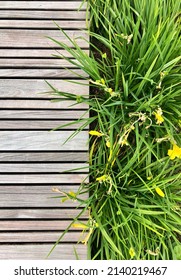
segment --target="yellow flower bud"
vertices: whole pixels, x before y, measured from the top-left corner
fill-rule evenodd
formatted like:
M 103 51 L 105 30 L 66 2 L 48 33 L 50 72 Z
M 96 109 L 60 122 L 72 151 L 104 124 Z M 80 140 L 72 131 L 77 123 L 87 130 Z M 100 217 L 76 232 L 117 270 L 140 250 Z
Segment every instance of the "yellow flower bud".
M 162 190 L 158 187 L 156 187 L 155 190 L 160 197 L 164 197 L 165 195 Z

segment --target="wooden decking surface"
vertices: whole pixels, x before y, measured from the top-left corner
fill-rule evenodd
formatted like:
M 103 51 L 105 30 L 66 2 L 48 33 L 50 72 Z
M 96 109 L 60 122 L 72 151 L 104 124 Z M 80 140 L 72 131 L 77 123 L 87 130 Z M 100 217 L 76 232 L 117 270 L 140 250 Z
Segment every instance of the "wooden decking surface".
M 59 199 L 51 198 L 57 194 L 52 192 L 52 187 L 57 187 L 63 191 L 77 191 L 81 181 L 85 178 L 87 169 L 77 170 L 72 173 L 64 173 L 64 171 L 87 166 L 88 152 L 87 140 L 89 135 L 86 130 L 80 133 L 73 139 L 63 145 L 68 136 L 78 127 L 74 123 L 70 127 L 50 132 L 52 128 L 65 124 L 70 120 L 75 120 L 81 117 L 88 108 L 84 105 L 80 104 L 75 107 L 69 107 L 72 102 L 49 102 L 52 96 L 48 94 L 39 94 L 50 90 L 44 80 L 48 81 L 54 86 L 64 91 L 81 94 L 88 94 L 88 86 L 66 82 L 65 79 L 80 81 L 71 71 L 63 69 L 72 67 L 67 61 L 58 59 L 52 56 L 58 51 L 64 55 L 69 55 L 66 51 L 59 49 L 47 36 L 69 44 L 66 38 L 57 28 L 53 20 L 63 28 L 72 39 L 78 37 L 77 42 L 88 53 L 89 44 L 79 37 L 83 36 L 88 39 L 85 31 L 86 27 L 85 20 L 86 13 L 84 5 L 79 12 L 81 1 L 0 1 L 0 259 L 44 259 L 58 238 L 81 209 L 77 209 L 78 203 L 68 200 L 62 204 Z M 80 230 L 71 229 L 63 238 L 61 242 L 50 255 L 49 259 L 76 259 L 75 248 L 80 259 L 87 259 L 87 249 L 85 245 L 76 242 L 82 238 Z M 86 213 L 81 219 L 87 219 Z M 76 72 L 82 73 L 81 69 Z

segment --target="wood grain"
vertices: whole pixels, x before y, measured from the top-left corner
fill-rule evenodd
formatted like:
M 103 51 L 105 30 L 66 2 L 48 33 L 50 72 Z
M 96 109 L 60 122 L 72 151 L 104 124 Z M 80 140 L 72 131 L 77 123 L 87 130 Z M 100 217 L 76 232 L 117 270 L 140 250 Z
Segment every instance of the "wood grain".
M 50 37 L 61 42 L 66 44 L 71 47 L 73 46 L 72 44 L 65 36 L 60 30 L 20 30 L 0 29 L 0 47 L 1 47 L 5 48 L 10 46 L 15 48 L 16 47 L 25 48 L 23 47 L 34 48 L 56 48 L 61 47 L 56 44 L 56 43 L 49 39 L 47 38 Z M 86 32 L 84 31 L 79 31 L 75 30 L 73 31 L 66 31 L 66 34 L 77 43 L 80 47 L 84 48 L 88 48 L 88 44 L 86 40 L 84 39 L 88 40 L 88 36 Z
M 41 220 L 46 219 L 73 219 L 78 215 L 80 214 L 82 209 L 76 209 L 67 208 L 66 210 L 62 209 L 20 209 L 16 208 L 18 209 L 1 209 L 0 214 L 0 219 L 4 220 L 7 219 L 43 219 Z M 87 211 L 80 215 L 81 219 L 87 219 L 88 215 Z M 1 243 L 1 239 L 0 237 L 0 241 Z
M 41 245 L 36 244 L 34 245 L 1 245 L 0 255 L 0 259 L 4 259 L 4 260 L 8 259 L 17 260 L 15 259 L 26 260 L 38 260 L 36 259 L 42 260 L 46 259 L 47 256 L 53 246 L 53 242 L 52 244 L 46 245 L 41 244 Z M 48 259 L 57 260 L 76 260 L 75 252 L 75 248 L 78 255 L 80 260 L 83 259 L 85 260 L 87 255 L 87 247 L 84 245 L 80 244 L 74 245 L 76 244 L 61 244 L 56 246 L 56 247 L 51 254 Z
M 60 102 L 50 102 L 50 100 L 36 100 L 26 99 L 20 100 L 6 99 L 8 100 L 3 99 L 1 100 L 0 101 L 0 109 L 79 109 L 83 110 L 84 109 L 88 109 L 88 105 L 84 103 L 77 103 L 76 105 L 75 101 L 62 101 L 60 98 Z M 70 115 L 71 117 L 71 112 Z
M 59 174 L 61 175 L 53 174 L 14 174 L 16 175 L 12 174 L 4 175 L 0 174 L 0 184 L 39 184 L 37 183 L 44 184 L 55 184 L 74 183 L 80 183 L 85 179 L 86 175 L 84 174 Z
M 66 163 L 68 161 L 75 162 L 79 161 L 84 162 L 88 160 L 88 152 L 70 152 L 72 151 L 66 152 L 57 151 L 55 152 L 0 152 L 0 162 L 12 162 L 10 163 L 17 162 L 62 162 Z
M 16 221 L 13 220 L 9 221 L 0 221 L 0 231 L 39 231 L 48 230 L 52 231 L 57 230 L 63 230 L 69 227 L 73 220 L 59 220 L 39 221 L 24 220 Z M 70 229 L 79 231 L 82 229 L 80 228 L 76 228 L 72 227 Z M 87 222 L 85 221 L 82 223 L 86 224 Z
M 16 109 L 18 110 L 0 110 L 0 120 L 17 119 L 21 120 L 22 119 L 31 120 L 35 120 L 40 119 L 49 120 L 53 119 L 57 121 L 64 120 L 75 120 L 80 119 L 89 118 L 89 113 L 83 110 L 82 111 L 80 110 L 20 110 Z
M 9 79 L 0 79 L 0 98 L 35 98 L 39 99 L 50 98 L 56 97 L 51 93 L 47 93 L 52 91 L 52 90 L 48 84 L 42 79 L 13 79 L 7 78 Z M 54 88 L 63 92 L 67 92 L 80 95 L 88 95 L 89 91 L 89 81 L 85 80 L 79 80 L 70 79 L 69 81 L 63 80 L 61 78 L 57 80 L 48 80 L 47 78 L 47 82 L 51 84 Z M 0 106 L 1 108 L 2 101 L 1 99 L 0 102 Z
M 82 1 L 40 1 L 1 1 L 0 4 L 0 9 L 8 9 L 10 10 L 19 9 L 30 10 L 28 9 L 45 10 L 78 10 L 80 7 L 82 3 Z M 85 9 L 86 7 L 85 3 L 82 7 L 82 9 Z
M 88 77 L 86 73 L 84 71 L 77 69 L 71 70 L 71 71 L 68 69 L 25 69 L 21 68 L 23 69 L 0 69 L 0 78 L 6 78 L 4 77 L 12 78 L 10 77 L 21 78 L 28 78 L 26 77 L 35 78 L 42 78 L 46 79 L 51 78 L 60 78 L 58 79 L 64 78 L 68 79 L 69 78 L 74 78 L 79 76 L 77 75 L 79 75 L 84 78 L 84 77 Z
M 0 174 L 3 173 L 46 173 L 44 174 L 52 172 L 53 173 L 58 173 L 65 172 L 68 170 L 74 170 L 71 172 L 76 172 L 80 173 L 83 172 L 88 172 L 88 166 L 87 164 L 79 163 L 39 163 L 19 163 L 13 164 L 9 163 L 0 163 Z
M 63 192 L 79 192 L 82 181 L 88 182 L 87 170 L 88 152 L 88 131 L 83 131 L 68 142 L 64 143 L 73 132 L 62 129 L 58 131 L 45 131 L 79 118 L 89 117 L 88 110 L 88 104 L 80 104 L 72 106 L 76 101 L 67 101 L 55 102 L 57 97 L 51 93 L 51 88 L 44 82 L 45 78 L 56 88 L 61 91 L 82 95 L 87 97 L 89 93 L 89 86 L 88 75 L 71 64 L 64 59 L 59 59 L 52 55 L 61 54 L 72 59 L 72 55 L 47 37 L 52 38 L 74 47 L 74 46 L 57 27 L 54 21 L 61 27 L 65 29 L 67 34 L 89 55 L 89 37 L 86 31 L 86 4 L 78 11 L 82 1 L 0 1 L 0 120 L 0 209 L 0 259 L 45 259 L 53 245 L 70 223 L 82 210 L 84 205 L 75 199 L 62 202 L 62 193 L 52 191 L 52 188 L 57 188 Z M 75 244 L 84 238 L 80 229 L 71 228 L 62 240 L 63 244 L 59 244 L 51 254 L 50 259 L 62 259 L 75 260 L 74 246 L 80 259 L 87 259 L 87 247 L 81 244 Z M 77 195 L 82 202 L 88 198 L 88 193 Z M 85 223 L 89 216 L 87 210 L 81 217 Z M 66 79 L 75 80 L 76 84 L 67 82 Z M 71 129 L 77 129 L 77 124 L 72 124 Z M 64 68 L 70 68 L 73 72 Z M 68 169 L 70 173 L 65 173 Z M 84 165 L 85 169 L 81 169 Z
M 59 11 L 54 10 L 48 11 L 50 10 L 15 10 L 15 7 L 13 10 L 9 9 L 10 10 L 0 10 L 0 18 L 3 19 L 29 19 L 56 20 L 60 20 L 60 19 L 64 20 L 83 19 L 85 22 L 86 15 L 86 11 L 80 10 L 81 11 L 75 10 L 77 11 L 57 10 Z
M 69 151 L 74 150 L 88 150 L 87 140 L 88 142 L 88 132 L 81 132 L 77 134 L 74 138 L 65 143 L 68 137 L 72 135 L 73 131 L 51 131 L 53 132 L 41 131 L 0 131 L 0 151 L 56 151 L 65 150 Z
M 51 208 L 63 208 L 65 212 L 69 210 L 66 208 L 73 207 L 79 207 L 81 202 L 69 200 L 62 202 L 62 200 L 58 195 L 54 194 L 26 194 L 16 194 L 18 195 L 12 194 L 4 194 L 0 196 L 0 207 L 5 208 L 9 208 L 13 207 L 18 208 L 18 209 L 22 207 L 23 208 L 49 208 L 50 213 L 51 212 Z M 52 218 L 53 220 L 53 216 L 52 214 Z M 52 185 L 53 187 L 53 182 Z
M 50 183 L 51 184 L 39 184 L 41 185 L 35 184 L 32 185 L 24 184 L 15 185 L 11 184 L 12 185 L 2 184 L 0 186 L 0 194 L 12 194 L 10 195 L 17 194 L 24 194 L 28 195 L 37 194 L 42 194 L 45 196 L 61 196 L 62 194 L 58 192 L 55 192 L 51 189 L 56 188 L 57 190 L 57 187 L 60 191 L 68 193 L 68 192 L 73 191 L 79 195 L 80 189 L 79 191 L 80 185 L 78 184 L 73 184 L 73 182 L 69 183 L 71 184 L 63 184 L 54 185 Z M 81 195 L 83 198 L 88 197 L 88 194 L 83 194 L 85 195 Z
M 64 29 L 85 29 L 86 25 L 86 22 L 82 20 L 78 20 L 74 21 L 70 20 L 56 20 L 56 25 L 55 22 L 52 20 L 29 20 L 15 20 L 9 19 L 7 20 L 0 20 L 0 28 L 23 28 L 31 29 L 35 28 L 42 29 L 57 29 L 57 25 Z
M 4 232 L 6 233 L 0 232 L 0 243 L 8 243 L 6 242 L 12 243 L 23 242 L 27 243 L 31 243 L 38 242 L 36 243 L 49 242 L 56 242 L 62 234 L 63 233 L 62 231 L 54 232 L 49 232 L 42 231 L 38 232 Z M 85 238 L 86 234 L 87 233 L 75 232 L 67 232 L 63 237 L 60 242 L 60 243 L 65 242 L 75 242 L 80 241 L 80 242 Z
M 69 58 L 72 58 L 72 55 L 68 52 L 66 50 L 53 48 L 51 49 L 12 49 L 1 49 L 0 52 L 0 58 L 40 58 L 51 58 L 55 55 L 61 55 L 65 56 Z M 82 49 L 84 53 L 89 54 L 89 50 L 87 49 Z
M 76 129 L 83 125 L 83 122 L 81 122 L 81 124 L 76 123 L 71 125 L 69 125 L 70 121 L 61 121 L 55 120 L 51 121 L 45 120 L 27 120 L 29 121 L 21 120 L 6 121 L 8 120 L 1 121 L 0 119 L 0 130 L 7 130 L 15 129 L 20 130 L 24 129 L 35 130 L 45 129 L 43 130 L 50 130 L 54 128 L 57 128 L 57 130 L 64 130 L 65 128 L 66 127 L 62 128 L 59 129 L 60 126 L 65 125 L 69 129 Z M 87 128 L 88 130 L 88 126 L 84 128 L 86 129 Z
M 4 58 L 0 59 L 0 67 L 5 67 L 24 68 L 70 68 L 75 67 L 79 68 L 77 66 L 72 64 L 72 63 L 67 61 L 63 59 L 58 59 L 54 58 L 50 59 L 40 59 L 42 58 L 30 59 L 15 58 L 13 59 Z M 73 64 L 78 62 L 74 59 L 72 59 Z

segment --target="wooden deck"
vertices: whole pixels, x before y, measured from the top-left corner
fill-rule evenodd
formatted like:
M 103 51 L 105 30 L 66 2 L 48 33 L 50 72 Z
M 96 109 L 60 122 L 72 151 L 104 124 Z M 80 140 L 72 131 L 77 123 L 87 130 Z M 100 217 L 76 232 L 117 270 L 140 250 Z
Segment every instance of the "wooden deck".
M 57 46 L 46 37 L 49 36 L 67 43 L 66 39 L 54 24 L 53 19 L 73 38 L 85 36 L 85 6 L 78 12 L 81 1 L 0 1 L 0 259 L 44 259 L 58 238 L 74 217 L 79 213 L 81 209 L 76 209 L 79 203 L 70 201 L 63 203 L 58 199 L 53 199 L 52 187 L 57 187 L 64 191 L 76 191 L 79 187 L 81 181 L 86 175 L 82 172 L 78 171 L 71 174 L 59 173 L 69 169 L 84 167 L 88 158 L 88 132 L 84 131 L 63 146 L 64 142 L 77 126 L 73 125 L 67 129 L 49 132 L 54 127 L 65 124 L 70 120 L 74 120 L 80 118 L 87 108 L 81 104 L 76 107 L 69 108 L 70 102 L 50 103 L 51 96 L 47 94 L 38 94 L 50 90 L 44 80 L 48 80 L 51 84 L 63 91 L 88 94 L 88 87 L 66 82 L 65 79 L 77 80 L 76 76 L 63 67 L 72 68 L 65 60 L 56 59 L 51 56 L 56 53 Z M 85 245 L 76 242 L 81 239 L 81 231 L 72 229 L 66 235 L 50 256 L 49 259 L 76 259 L 74 251 L 75 247 L 80 259 L 87 259 L 87 249 Z M 79 45 L 88 52 L 89 45 L 84 40 L 78 39 Z M 65 55 L 69 55 L 63 50 L 58 50 Z M 81 219 L 87 219 L 86 214 Z

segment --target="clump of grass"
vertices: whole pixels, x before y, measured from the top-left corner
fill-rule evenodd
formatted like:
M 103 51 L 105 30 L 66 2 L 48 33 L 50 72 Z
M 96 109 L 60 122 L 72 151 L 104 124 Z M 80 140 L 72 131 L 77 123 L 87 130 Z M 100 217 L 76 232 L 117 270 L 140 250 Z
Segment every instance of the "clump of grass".
M 119 1 L 113 0 L 89 0 L 90 25 L 91 50 L 89 56 L 77 45 L 76 41 L 72 41 L 62 29 L 66 37 L 72 42 L 74 49 L 53 39 L 60 47 L 68 51 L 78 61 L 73 63 L 88 74 L 92 94 L 88 97 L 66 94 L 52 88 L 59 98 L 89 103 L 90 119 L 85 120 L 85 124 L 92 124 L 90 135 L 90 156 L 89 160 L 90 170 L 89 174 L 90 180 L 89 184 L 82 183 L 79 193 L 88 192 L 90 197 L 84 202 L 85 209 L 90 209 L 90 217 L 88 223 L 81 228 L 88 230 L 88 234 L 85 241 L 89 248 L 92 259 L 144 259 L 148 260 L 163 259 L 176 259 L 180 258 L 181 245 L 179 240 L 181 231 L 180 206 L 180 175 L 181 141 L 180 137 L 181 119 L 180 109 L 181 101 L 181 89 L 180 85 L 181 67 L 180 16 L 178 12 L 180 8 L 180 1 L 176 0 L 139 0 L 123 0 Z

